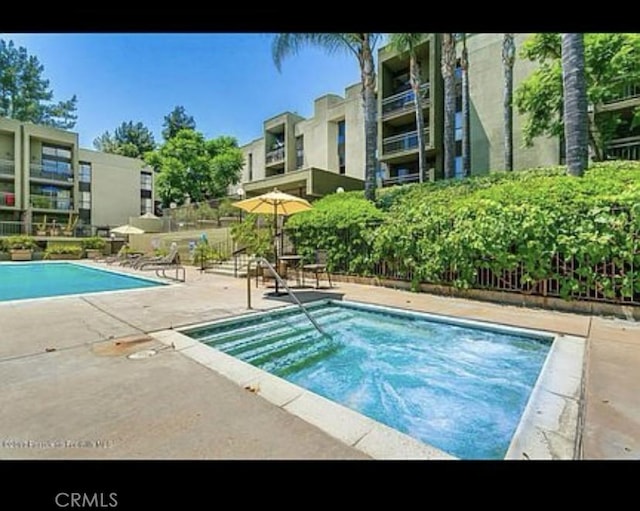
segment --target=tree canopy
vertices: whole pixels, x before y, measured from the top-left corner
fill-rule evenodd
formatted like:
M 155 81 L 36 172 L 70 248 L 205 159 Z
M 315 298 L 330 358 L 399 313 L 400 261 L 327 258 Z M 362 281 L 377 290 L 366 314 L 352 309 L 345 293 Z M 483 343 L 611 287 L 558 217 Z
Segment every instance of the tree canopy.
M 184 203 L 187 195 L 194 202 L 225 196 L 228 185 L 238 183 L 244 158 L 234 137 L 223 136 L 207 141 L 202 134 L 192 129 L 183 129 L 168 140 L 156 151 L 147 154 L 146 159 L 147 163 L 155 168 L 158 173 L 156 180 L 156 191 L 165 207 L 174 202 L 179 205 Z
M 589 145 L 594 159 L 602 159 L 606 142 L 610 140 L 621 120 L 619 112 L 598 112 L 599 106 L 616 98 L 625 87 L 640 83 L 640 34 L 622 33 L 590 33 L 584 35 L 586 81 L 588 102 L 595 108 L 594 120 L 589 127 Z M 531 146 L 534 138 L 542 135 L 559 136 L 563 133 L 563 96 L 561 54 L 561 36 L 556 33 L 535 34 L 524 43 L 520 53 L 522 57 L 538 63 L 539 67 L 516 90 L 515 100 L 519 112 L 527 116 L 523 131 L 525 145 Z M 634 116 L 638 119 L 638 108 Z
M 6 42 L 0 39 L 0 116 L 11 118 L 18 120 L 65 129 L 72 129 L 75 125 L 77 117 L 76 110 L 77 97 L 75 95 L 65 101 L 54 102 L 54 93 L 50 88 L 50 82 L 43 77 L 44 67 L 36 56 L 30 55 L 24 47 L 15 47 L 13 41 Z
M 146 153 L 155 149 L 156 145 L 152 132 L 141 122 L 133 123 L 133 120 L 128 122 L 123 122 L 120 126 L 116 128 L 113 135 L 107 131 L 95 139 L 93 143 L 94 147 L 99 151 L 121 155 L 136 158 L 143 158 Z
M 176 106 L 169 114 L 164 117 L 162 136 L 166 140 L 173 138 L 181 129 L 189 129 L 196 130 L 196 124 L 193 116 L 187 115 L 184 106 Z

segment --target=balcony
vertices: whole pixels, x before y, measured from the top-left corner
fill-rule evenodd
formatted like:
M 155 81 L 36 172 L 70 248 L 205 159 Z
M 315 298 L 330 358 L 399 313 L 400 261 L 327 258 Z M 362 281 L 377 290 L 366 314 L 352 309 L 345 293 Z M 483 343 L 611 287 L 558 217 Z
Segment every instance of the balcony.
M 30 164 L 30 175 L 31 179 L 40 179 L 73 185 L 74 178 L 72 173 L 68 172 L 58 172 L 45 169 L 43 165 L 39 164 Z
M 382 120 L 396 115 L 411 111 L 415 109 L 414 94 L 412 90 L 407 90 L 383 99 L 381 109 Z M 423 107 L 427 105 L 430 97 L 430 91 L 429 84 L 425 83 L 420 86 L 421 97 L 423 101 Z
M 4 159 L 0 159 L 0 176 L 8 176 L 13 178 L 15 173 L 15 164 L 14 160 Z
M 35 209 L 41 209 L 61 211 L 71 211 L 73 208 L 72 200 L 68 197 L 59 197 L 47 195 L 32 195 L 30 197 L 30 205 Z
M 607 145 L 606 154 L 607 159 L 634 160 L 640 160 L 640 136 L 631 137 L 613 140 Z
M 618 94 L 614 97 L 604 102 L 606 104 L 611 104 L 631 99 L 640 98 L 640 84 L 627 84 L 621 88 Z
M 15 207 L 15 199 L 16 201 L 15 193 L 11 192 L 4 192 L 0 191 L 0 207 Z
M 413 173 L 411 174 L 406 174 L 382 179 L 382 186 L 385 187 L 406 184 L 410 183 L 419 182 L 419 173 Z
M 415 150 L 418 148 L 418 141 L 417 130 L 412 131 L 389 137 L 383 139 L 383 155 L 386 155 Z M 424 131 L 425 133 L 425 146 L 429 145 L 428 141 L 429 131 L 427 127 Z
M 270 165 L 280 163 L 284 161 L 285 157 L 285 149 L 286 148 L 282 147 L 275 150 L 266 153 L 266 165 Z

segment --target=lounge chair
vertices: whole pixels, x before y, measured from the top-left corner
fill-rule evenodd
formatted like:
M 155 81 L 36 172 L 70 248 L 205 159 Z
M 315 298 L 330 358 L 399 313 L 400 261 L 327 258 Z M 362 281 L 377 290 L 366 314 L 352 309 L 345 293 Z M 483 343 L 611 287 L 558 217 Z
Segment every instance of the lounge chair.
M 156 269 L 157 267 L 164 268 L 168 266 L 181 266 L 180 258 L 177 246 L 171 248 L 169 252 L 166 256 L 144 257 L 139 258 L 132 266 L 134 268 L 139 270 Z
M 332 286 L 330 274 L 327 269 L 327 250 L 316 250 L 315 255 L 315 263 L 311 264 L 306 264 L 302 266 L 302 282 L 304 287 L 304 277 L 305 271 L 309 271 L 315 274 L 316 282 L 316 289 L 320 288 L 319 287 L 319 273 L 325 273 L 327 277 L 329 284 L 330 289 Z
M 103 259 L 95 259 L 95 261 L 104 262 L 108 264 L 121 263 L 128 260 L 128 247 L 124 244 L 117 253 L 117 254 L 107 257 Z

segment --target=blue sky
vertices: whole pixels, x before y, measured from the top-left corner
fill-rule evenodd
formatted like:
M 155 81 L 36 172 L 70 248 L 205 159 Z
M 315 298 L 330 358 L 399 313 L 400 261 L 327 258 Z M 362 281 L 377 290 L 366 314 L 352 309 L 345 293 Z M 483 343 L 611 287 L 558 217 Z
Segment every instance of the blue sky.
M 197 128 L 210 138 L 222 135 L 234 135 L 241 145 L 261 136 L 263 120 L 285 111 L 296 112 L 305 117 L 312 115 L 314 98 L 327 93 L 344 94 L 344 88 L 360 80 L 356 58 L 348 53 L 328 55 L 319 49 L 308 47 L 285 61 L 279 73 L 270 57 L 273 34 L 210 33 L 206 34 L 160 34 L 156 33 L 80 34 L 60 34 L 0 34 L 1 39 L 13 40 L 17 46 L 23 46 L 44 65 L 44 76 L 49 80 L 56 100 L 66 100 L 74 94 L 78 97 L 78 119 L 75 129 L 79 133 L 81 147 L 93 148 L 92 141 L 106 130 L 112 131 L 123 121 L 141 121 L 152 130 L 157 141 L 161 141 L 162 119 L 177 105 L 182 105 L 196 120 Z

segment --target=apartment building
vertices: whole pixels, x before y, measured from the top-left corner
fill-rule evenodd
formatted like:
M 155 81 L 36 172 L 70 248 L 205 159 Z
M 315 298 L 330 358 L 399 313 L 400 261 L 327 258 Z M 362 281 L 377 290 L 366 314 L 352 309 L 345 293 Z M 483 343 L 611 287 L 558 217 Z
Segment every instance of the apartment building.
M 264 136 L 242 147 L 246 157 L 242 177 L 242 188 L 250 195 L 264 192 L 276 186 L 287 189 L 293 193 L 315 197 L 334 191 L 339 186 L 345 189 L 364 188 L 364 127 L 359 83 L 346 88 L 345 97 L 329 95 L 316 99 L 313 118 L 307 119 L 286 112 L 264 122 Z M 409 80 L 409 57 L 407 53 L 400 54 L 386 46 L 379 49 L 377 62 L 379 187 L 418 181 L 418 143 L 413 92 Z M 504 168 L 504 154 L 502 34 L 478 34 L 467 34 L 469 70 L 471 174 L 481 174 Z M 416 49 L 421 63 L 421 95 L 425 128 L 427 179 L 443 178 L 443 106 L 444 95 L 440 63 L 441 57 L 441 34 L 428 34 Z M 593 116 L 614 110 L 622 114 L 622 121 L 607 148 L 608 158 L 640 159 L 640 126 L 632 127 L 633 110 L 640 104 L 640 86 L 621 88 L 620 96 L 603 105 L 594 105 Z M 513 161 L 515 170 L 559 164 L 564 160 L 563 147 L 559 138 L 541 137 L 535 140 L 533 147 L 524 147 L 522 131 L 526 119 L 514 107 L 513 130 Z M 455 131 L 456 147 L 456 176 L 462 173 L 462 117 L 461 70 L 458 66 Z M 536 63 L 516 57 L 514 68 L 514 89 L 536 69 Z M 520 48 L 530 34 L 515 34 L 516 48 Z M 339 183 L 339 175 L 354 179 L 345 184 Z M 458 41 L 458 56 L 462 50 Z
M 130 216 L 136 216 L 153 211 L 153 172 L 141 160 L 79 148 L 77 133 L 0 117 L 0 222 L 23 222 L 25 231 L 32 233 L 34 225 L 45 222 L 50 223 L 54 221 L 62 227 L 77 219 L 76 227 L 85 233 L 94 232 L 96 228 L 108 228 L 128 222 Z
M 333 94 L 327 94 L 315 100 L 313 116 L 307 119 L 286 111 L 263 122 L 263 136 L 241 147 L 245 157 L 245 164 L 242 171 L 241 184 L 243 190 L 249 196 L 257 195 L 271 190 L 275 187 L 284 192 L 312 198 L 335 192 L 339 188 L 346 190 L 355 190 L 364 188 L 365 147 L 360 88 L 359 83 L 346 88 L 344 97 Z M 234 195 L 239 187 L 233 187 L 230 191 Z

